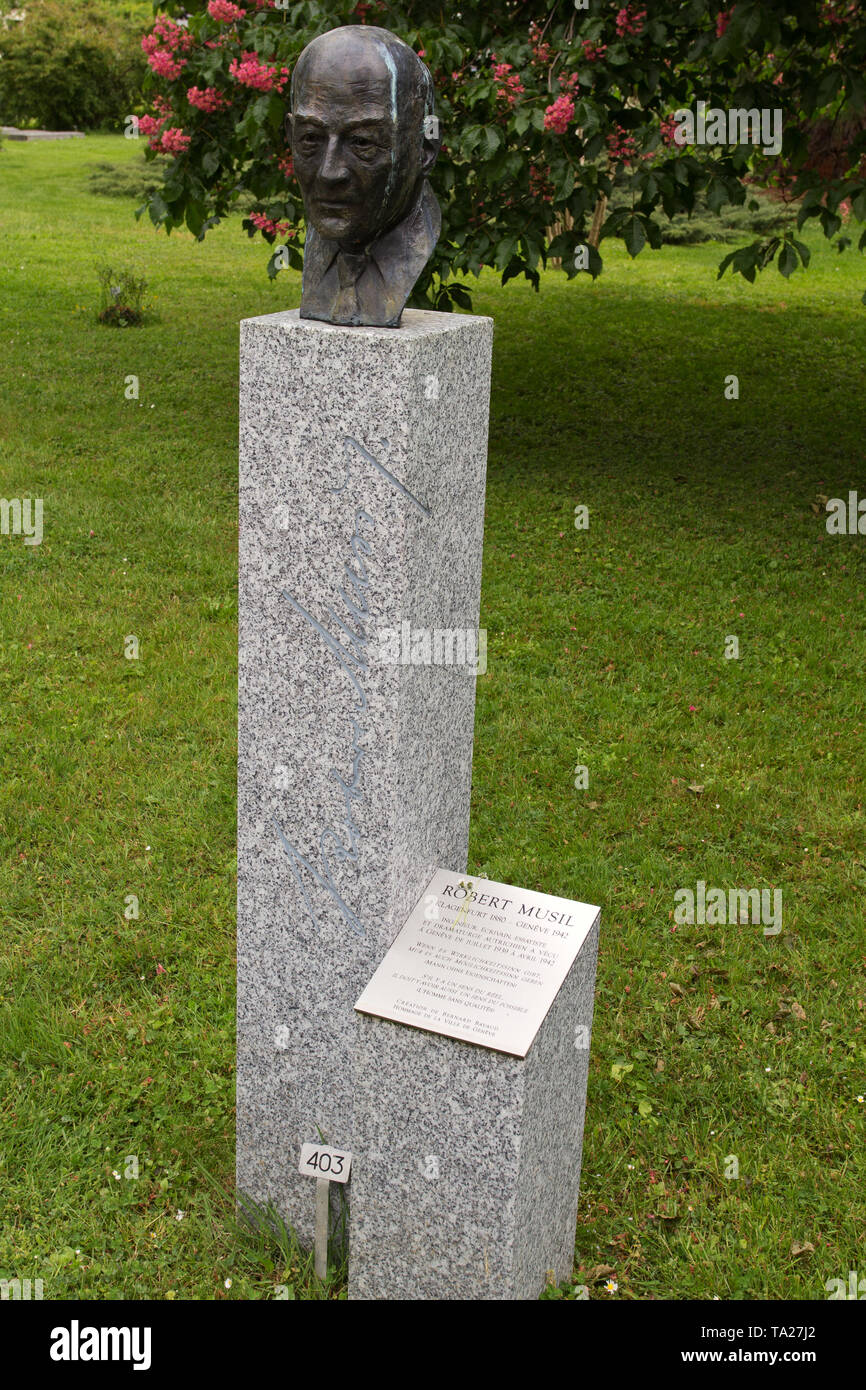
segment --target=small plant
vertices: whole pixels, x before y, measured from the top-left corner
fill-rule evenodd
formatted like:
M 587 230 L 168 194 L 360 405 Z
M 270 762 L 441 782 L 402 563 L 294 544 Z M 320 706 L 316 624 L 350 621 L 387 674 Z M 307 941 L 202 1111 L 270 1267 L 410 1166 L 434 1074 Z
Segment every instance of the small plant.
M 128 270 L 116 270 L 106 264 L 97 268 L 97 276 L 100 286 L 100 308 L 97 316 L 99 322 L 117 327 L 142 325 L 144 319 L 144 298 L 147 288 L 146 279 Z

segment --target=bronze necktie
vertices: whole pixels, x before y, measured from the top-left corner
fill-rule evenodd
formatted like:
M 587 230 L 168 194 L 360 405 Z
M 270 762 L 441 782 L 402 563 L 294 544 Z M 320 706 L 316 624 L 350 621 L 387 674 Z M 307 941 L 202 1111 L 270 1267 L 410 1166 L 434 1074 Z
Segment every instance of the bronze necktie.
M 367 254 L 356 254 L 340 251 L 335 259 L 340 289 L 335 301 L 333 313 L 335 321 L 344 323 L 359 317 L 359 306 L 356 287 L 358 280 L 370 263 Z

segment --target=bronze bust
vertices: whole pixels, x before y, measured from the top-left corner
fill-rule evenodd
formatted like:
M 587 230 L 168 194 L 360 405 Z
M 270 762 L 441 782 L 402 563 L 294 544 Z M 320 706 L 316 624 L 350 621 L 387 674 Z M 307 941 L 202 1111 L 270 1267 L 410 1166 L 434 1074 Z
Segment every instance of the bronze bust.
M 291 111 L 286 117 L 286 130 L 303 199 L 307 225 L 300 316 L 340 325 L 398 327 L 404 306 L 437 241 L 441 227 L 440 208 L 427 178 L 440 150 L 432 78 L 425 64 L 408 45 L 387 30 L 365 25 L 338 27 L 316 38 L 301 53 L 291 79 Z

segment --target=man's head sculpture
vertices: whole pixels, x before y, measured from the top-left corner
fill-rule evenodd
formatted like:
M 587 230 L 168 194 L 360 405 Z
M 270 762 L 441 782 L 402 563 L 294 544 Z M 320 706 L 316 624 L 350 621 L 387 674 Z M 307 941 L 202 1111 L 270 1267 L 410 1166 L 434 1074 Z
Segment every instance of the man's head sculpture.
M 435 246 L 441 226 L 441 212 L 427 177 L 440 150 L 431 73 L 413 50 L 391 32 L 371 26 L 345 26 L 330 31 L 312 41 L 301 53 L 291 79 L 291 110 L 285 121 L 304 204 L 307 227 L 300 316 L 342 325 L 398 327 L 404 305 Z

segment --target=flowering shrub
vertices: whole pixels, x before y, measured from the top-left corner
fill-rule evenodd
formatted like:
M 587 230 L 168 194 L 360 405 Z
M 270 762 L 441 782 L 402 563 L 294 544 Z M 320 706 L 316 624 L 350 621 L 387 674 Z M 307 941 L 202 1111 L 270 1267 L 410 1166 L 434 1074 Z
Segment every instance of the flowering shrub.
M 300 269 L 303 209 L 284 132 L 290 73 L 302 49 L 316 35 L 340 24 L 378 24 L 400 34 L 432 69 L 444 142 L 431 178 L 443 212 L 442 235 L 410 302 L 445 309 L 472 306 L 461 276 L 494 266 L 504 281 L 522 274 L 537 286 L 540 267 L 553 257 L 573 276 L 576 247 L 591 242 L 588 269 L 594 277 L 603 267 L 597 244 L 611 235 L 622 239 L 631 255 L 661 244 L 661 219 L 689 212 L 701 197 L 712 210 L 744 204 L 750 178 L 774 178 L 807 195 L 806 215 L 819 217 L 828 236 L 842 225 L 836 210 L 844 200 L 855 217 L 866 217 L 866 128 L 845 118 L 862 99 L 866 14 L 859 0 L 765 0 L 760 3 L 593 0 L 585 11 L 569 0 L 548 0 L 531 10 L 510 0 L 443 9 L 435 0 L 295 0 L 277 10 L 273 0 L 168 0 L 141 45 L 149 66 L 150 111 L 140 119 L 150 158 L 166 159 L 164 187 L 146 204 L 152 221 L 168 230 L 184 223 L 199 238 L 243 200 L 252 209 L 242 222 L 249 236 L 285 242 L 270 255 L 269 274 L 286 262 Z M 784 91 L 786 129 L 793 131 L 777 168 L 754 147 L 680 147 L 673 113 L 704 98 L 710 105 L 776 108 Z M 796 244 L 786 228 L 784 235 L 734 254 L 732 268 L 750 278 L 777 255 L 786 275 L 797 261 Z M 853 133 L 847 147 L 810 153 L 808 131 L 824 118 Z M 616 190 L 628 190 L 627 199 L 611 201 Z

